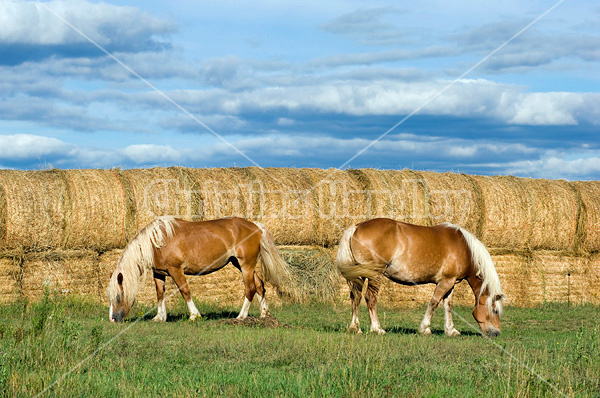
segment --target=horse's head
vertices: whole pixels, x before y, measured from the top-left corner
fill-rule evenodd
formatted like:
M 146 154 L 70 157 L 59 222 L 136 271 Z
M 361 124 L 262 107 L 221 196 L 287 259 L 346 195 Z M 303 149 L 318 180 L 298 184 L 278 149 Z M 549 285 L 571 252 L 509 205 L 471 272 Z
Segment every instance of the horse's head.
M 118 322 L 122 321 L 131 309 L 132 304 L 125 293 L 123 273 L 118 270 L 117 269 L 111 278 L 107 293 L 110 304 L 109 315 L 109 320 L 112 322 Z
M 499 336 L 501 330 L 500 325 L 500 317 L 502 314 L 502 300 L 506 298 L 503 294 L 499 294 L 492 297 L 486 294 L 480 296 L 478 301 L 473 311 L 473 316 L 478 323 L 483 334 L 493 337 Z

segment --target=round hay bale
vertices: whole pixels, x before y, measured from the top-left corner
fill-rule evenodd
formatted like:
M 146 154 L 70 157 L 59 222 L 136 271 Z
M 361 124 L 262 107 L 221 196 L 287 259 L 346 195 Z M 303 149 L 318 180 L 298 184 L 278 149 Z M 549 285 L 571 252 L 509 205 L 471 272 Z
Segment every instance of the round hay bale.
M 29 171 L 1 170 L 0 174 L 4 189 L 2 215 L 0 219 L 2 230 L 3 239 L 0 243 L 3 249 L 23 248 L 30 250 L 42 250 L 60 247 L 65 237 L 65 229 L 68 224 L 68 214 L 71 208 L 71 204 L 67 193 L 66 183 L 59 172 L 53 170 L 47 171 Z
M 600 253 L 597 253 L 589 257 L 588 265 L 587 265 L 583 283 L 582 282 L 583 290 L 582 296 L 583 298 L 583 302 L 595 304 L 600 304 Z
M 320 169 L 304 169 L 305 173 L 309 176 L 313 184 L 311 188 L 315 192 L 317 201 L 314 205 L 318 211 L 318 216 L 315 234 L 311 243 L 324 246 L 337 245 L 343 231 L 348 227 L 364 220 L 368 211 L 366 201 L 358 200 L 364 192 L 363 186 L 348 172 L 335 169 L 324 170 Z
M 71 250 L 65 251 L 60 250 L 38 253 L 28 253 L 23 264 L 23 293 L 25 297 L 32 299 L 40 299 L 46 290 L 66 295 L 71 294 L 79 294 L 88 296 L 97 297 L 99 288 L 98 283 L 98 256 L 96 252 L 88 250 Z
M 570 183 L 576 188 L 580 195 L 582 200 L 581 204 L 582 208 L 580 215 L 581 234 L 580 239 L 580 247 L 589 252 L 596 252 L 600 251 L 600 181 L 579 181 Z
M 120 242 L 119 247 L 123 247 L 136 235 L 139 228 L 139 222 L 137 212 L 137 208 L 136 197 L 132 183 L 129 177 L 120 169 L 112 169 L 111 172 L 118 180 L 120 191 L 123 195 L 124 228 L 123 234 L 123 238 Z
M 398 203 L 398 196 L 397 194 L 398 188 L 392 181 L 388 180 L 389 173 L 374 169 L 355 169 L 347 171 L 363 186 L 363 192 L 356 193 L 356 200 L 365 203 L 366 212 L 361 219 L 385 218 L 394 218 L 398 216 L 396 212 L 396 203 Z M 350 201 L 354 200 L 351 196 Z
M 508 297 L 508 303 L 512 305 L 527 306 L 531 306 L 539 302 L 541 298 L 540 292 L 536 290 L 538 279 L 535 271 L 533 267 L 533 259 L 531 255 L 527 253 L 517 253 L 504 250 L 492 250 L 490 252 L 495 265 L 495 268 L 500 280 L 503 293 Z
M 126 170 L 122 172 L 131 182 L 136 203 L 138 227 L 138 231 L 160 216 L 167 215 L 179 216 L 186 213 L 187 201 L 184 187 L 173 170 L 161 168 L 154 168 L 150 169 L 136 169 Z
M 481 238 L 487 247 L 492 247 L 518 249 L 528 248 L 533 232 L 531 196 L 520 178 L 499 176 L 494 177 L 480 176 L 471 176 L 480 187 L 485 208 L 485 218 L 482 226 L 477 229 L 481 231 Z
M 430 217 L 429 207 L 427 197 L 427 181 L 422 177 L 420 173 L 406 169 L 401 170 L 393 170 L 379 171 L 372 180 L 385 178 L 392 189 L 392 193 L 393 213 L 391 218 L 404 222 L 420 225 L 432 225 L 433 223 Z
M 202 220 L 202 197 L 201 186 L 193 173 L 193 169 L 181 167 L 170 167 L 169 169 L 177 178 L 179 182 L 181 190 L 179 197 L 183 201 L 179 206 L 179 217 L 190 221 Z
M 532 227 L 528 245 L 532 249 L 568 250 L 573 248 L 576 243 L 578 203 L 576 193 L 571 188 L 567 182 L 563 181 L 536 179 L 519 179 L 529 194 L 530 201 L 529 205 L 531 217 L 529 223 Z
M 535 303 L 554 302 L 570 302 L 580 304 L 588 300 L 588 295 L 586 291 L 588 286 L 587 278 L 590 274 L 589 262 L 587 258 L 564 254 L 559 252 L 542 250 L 533 252 L 533 268 L 537 273 L 536 278 L 529 288 L 533 291 L 529 293 L 537 299 Z
M 101 253 L 98 257 L 98 282 L 99 298 L 101 302 L 108 305 L 107 293 L 107 289 L 112 275 L 115 269 L 116 269 L 117 263 L 123 251 L 122 249 L 115 249 Z
M 8 211 L 7 206 L 7 194 L 5 185 L 3 177 L 0 171 L 0 184 L 2 185 L 0 188 L 0 249 L 6 246 L 7 232 L 7 215 Z
M 0 303 L 11 303 L 21 297 L 22 287 L 22 266 L 21 262 L 13 258 L 0 258 Z
M 224 168 L 208 168 L 204 169 L 189 169 L 190 174 L 194 177 L 201 194 L 196 196 L 202 200 L 201 206 L 198 207 L 201 214 L 201 219 L 206 220 L 236 216 L 244 216 L 244 209 L 242 205 L 245 201 L 242 196 L 241 188 L 237 179 Z
M 447 173 L 419 172 L 425 182 L 426 189 L 425 193 L 428 206 L 428 216 L 434 225 L 444 222 L 449 222 L 460 226 L 476 234 L 481 231 L 482 218 L 486 215 L 483 203 L 483 199 L 477 196 L 477 192 L 474 188 L 473 180 L 464 174 Z
M 123 187 L 118 177 L 110 170 L 81 169 L 60 171 L 67 184 L 65 195 L 69 198 L 70 207 L 65 225 L 65 235 L 62 247 L 73 249 L 84 249 L 105 250 L 126 245 L 127 214 L 125 194 Z
M 248 176 L 246 189 L 249 193 L 247 217 L 263 224 L 272 234 L 277 243 L 285 245 L 306 244 L 310 242 L 316 231 L 315 215 L 317 214 L 313 200 L 314 196 L 310 190 L 311 185 L 304 173 L 297 169 L 275 168 L 262 169 L 252 168 L 244 169 Z

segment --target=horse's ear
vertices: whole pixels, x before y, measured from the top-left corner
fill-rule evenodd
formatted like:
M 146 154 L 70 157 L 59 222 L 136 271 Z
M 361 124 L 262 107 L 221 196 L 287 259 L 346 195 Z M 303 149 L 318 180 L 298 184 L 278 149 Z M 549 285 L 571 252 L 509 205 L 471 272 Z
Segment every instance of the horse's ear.
M 117 281 L 120 287 L 121 285 L 122 287 L 123 281 L 123 277 L 122 273 L 118 273 L 117 277 Z

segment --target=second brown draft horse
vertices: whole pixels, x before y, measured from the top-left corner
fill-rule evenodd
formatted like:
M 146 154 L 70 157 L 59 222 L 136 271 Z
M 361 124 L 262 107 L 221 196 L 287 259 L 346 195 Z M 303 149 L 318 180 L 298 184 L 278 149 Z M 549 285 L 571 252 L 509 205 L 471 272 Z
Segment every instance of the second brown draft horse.
M 366 221 L 350 228 L 345 231 L 339 245 L 336 263 L 339 270 L 349 283 L 352 306 L 352 318 L 350 330 L 360 334 L 358 311 L 364 282 L 368 281 L 365 297 L 371 322 L 371 331 L 380 334 L 385 333 L 378 320 L 376 305 L 382 275 L 395 282 L 406 285 L 419 285 L 433 282 L 436 287 L 418 331 L 423 334 L 431 334 L 430 325 L 432 314 L 443 299 L 445 312 L 445 333 L 450 336 L 459 335 L 452 321 L 452 293 L 456 282 L 466 279 L 474 293 L 476 302 L 473 314 L 483 333 L 492 336 L 497 336 L 500 332 L 500 316 L 502 312 L 502 302 L 505 297 L 501 290 L 500 282 L 491 257 L 484 245 L 474 236 L 463 228 L 447 223 L 431 227 L 418 226 L 384 218 L 379 218 Z

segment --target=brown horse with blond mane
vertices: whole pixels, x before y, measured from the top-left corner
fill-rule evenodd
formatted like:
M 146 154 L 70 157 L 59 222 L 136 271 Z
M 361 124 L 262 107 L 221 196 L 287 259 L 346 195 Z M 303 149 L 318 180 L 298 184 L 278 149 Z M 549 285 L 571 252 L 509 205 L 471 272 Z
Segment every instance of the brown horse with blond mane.
M 351 290 L 352 316 L 350 331 L 361 333 L 358 316 L 358 312 L 364 282 L 368 281 L 365 295 L 371 323 L 371 332 L 385 334 L 379 323 L 376 307 L 382 275 L 399 284 L 414 286 L 433 282 L 436 287 L 419 328 L 420 334 L 431 334 L 430 325 L 432 314 L 443 299 L 445 312 L 445 333 L 450 336 L 460 335 L 452 320 L 452 295 L 455 284 L 463 279 L 467 280 L 475 296 L 475 306 L 473 314 L 483 333 L 492 336 L 500 335 L 500 318 L 504 296 L 491 256 L 483 244 L 474 236 L 464 229 L 449 223 L 445 223 L 431 227 L 418 226 L 384 218 L 379 218 L 366 221 L 345 230 L 339 246 L 336 263 L 341 273 L 347 280 Z
M 165 280 L 167 274 L 173 278 L 189 308 L 191 320 L 201 316 L 193 302 L 185 275 L 205 275 L 221 269 L 230 262 L 241 271 L 244 284 L 245 299 L 238 318 L 243 319 L 247 317 L 249 308 L 254 296 L 258 295 L 261 318 L 269 314 L 263 282 L 256 272 L 257 262 L 260 256 L 262 275 L 270 282 L 279 287 L 290 279 L 290 269 L 276 248 L 270 233 L 262 226 L 240 218 L 227 218 L 209 221 L 191 222 L 165 216 L 157 219 L 141 230 L 125 248 L 110 281 L 107 293 L 110 303 L 110 321 L 122 321 L 134 304 L 141 278 L 148 270 L 153 272 L 158 301 L 158 312 L 154 321 L 166 321 L 167 317 L 164 292 Z

